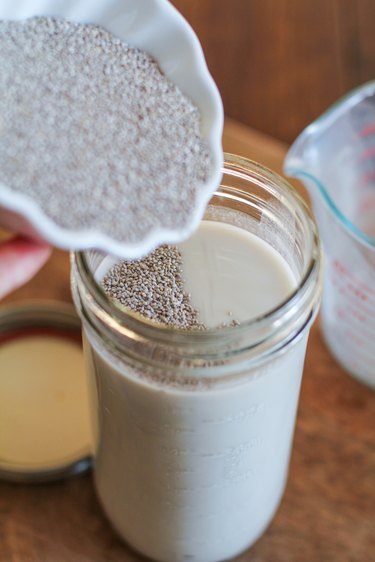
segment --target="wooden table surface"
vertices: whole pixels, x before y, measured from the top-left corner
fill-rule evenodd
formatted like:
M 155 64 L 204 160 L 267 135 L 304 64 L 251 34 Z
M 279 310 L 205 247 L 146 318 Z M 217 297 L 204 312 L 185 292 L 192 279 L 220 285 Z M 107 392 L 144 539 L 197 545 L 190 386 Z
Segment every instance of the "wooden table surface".
M 288 485 L 280 507 L 271 525 L 261 539 L 248 551 L 237 558 L 237 562 L 369 562 L 375 559 L 375 393 L 346 374 L 330 356 L 321 338 L 318 322 L 312 328 L 307 354 Z M 0 483 L 0 562 L 136 562 L 144 559 L 132 552 L 114 533 L 101 511 L 95 496 L 90 473 L 63 482 L 34 486 Z M 234 122 L 227 121 L 225 131 L 224 145 L 226 150 L 249 157 L 280 173 L 286 146 Z M 28 299 L 52 298 L 70 302 L 68 255 L 56 250 L 49 263 L 31 282 L 5 299 L 2 304 Z

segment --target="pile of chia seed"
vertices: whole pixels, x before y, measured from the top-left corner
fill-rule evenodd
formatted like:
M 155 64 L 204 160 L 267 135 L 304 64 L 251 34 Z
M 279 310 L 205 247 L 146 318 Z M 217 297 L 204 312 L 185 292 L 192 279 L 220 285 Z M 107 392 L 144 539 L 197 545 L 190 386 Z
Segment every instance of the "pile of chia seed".
M 55 223 L 69 230 L 95 229 L 121 242 L 134 243 L 144 239 L 153 229 L 183 230 L 190 224 L 195 205 L 211 171 L 211 162 L 208 149 L 200 134 L 200 115 L 196 106 L 172 83 L 163 75 L 155 61 L 146 53 L 125 43 L 100 27 L 44 17 L 20 21 L 0 21 L 0 182 L 15 191 L 26 195 L 36 202 Z
M 198 311 L 191 305 L 190 296 L 184 289 L 184 282 L 182 272 L 182 257 L 176 246 L 165 245 L 158 248 L 143 260 L 122 261 L 111 268 L 102 281 L 102 285 L 106 293 L 126 307 L 155 322 L 181 329 L 206 329 L 199 319 Z

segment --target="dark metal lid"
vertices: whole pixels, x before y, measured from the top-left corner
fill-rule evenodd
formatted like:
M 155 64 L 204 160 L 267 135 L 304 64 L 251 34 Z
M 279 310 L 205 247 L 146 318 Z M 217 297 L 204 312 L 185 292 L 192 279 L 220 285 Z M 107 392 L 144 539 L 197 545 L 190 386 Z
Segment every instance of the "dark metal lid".
M 0 479 L 14 482 L 33 483 L 59 480 L 83 472 L 91 466 L 91 439 L 86 380 L 83 363 L 80 321 L 72 305 L 50 301 L 36 301 L 0 307 Z

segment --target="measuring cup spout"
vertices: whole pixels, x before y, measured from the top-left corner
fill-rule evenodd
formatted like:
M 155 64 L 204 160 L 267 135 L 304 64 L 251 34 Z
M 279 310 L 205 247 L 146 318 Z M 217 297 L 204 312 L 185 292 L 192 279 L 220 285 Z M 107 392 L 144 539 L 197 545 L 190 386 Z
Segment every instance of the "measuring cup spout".
M 304 184 L 307 189 L 312 200 L 315 202 L 319 194 L 324 197 L 327 191 L 319 175 L 319 166 L 320 164 L 319 153 L 314 145 L 314 134 L 315 124 L 312 124 L 303 131 L 291 146 L 286 156 L 284 163 L 284 173 L 288 176 L 300 179 Z
M 320 125 L 314 122 L 304 130 L 294 142 L 287 153 L 284 163 L 284 172 L 287 176 L 297 178 L 303 183 L 309 194 L 319 227 L 323 226 L 320 224 L 321 208 L 327 205 L 340 220 L 341 214 L 337 207 L 329 187 L 326 183 L 326 175 L 325 156 L 326 150 L 321 151 L 322 140 L 320 137 Z

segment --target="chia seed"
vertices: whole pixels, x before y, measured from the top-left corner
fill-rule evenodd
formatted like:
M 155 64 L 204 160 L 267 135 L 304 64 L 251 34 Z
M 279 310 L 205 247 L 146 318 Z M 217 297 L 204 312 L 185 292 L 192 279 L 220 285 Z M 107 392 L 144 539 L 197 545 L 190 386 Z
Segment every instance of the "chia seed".
M 176 246 L 165 245 L 158 248 L 148 256 L 140 260 L 130 260 L 122 261 L 111 268 L 102 281 L 102 286 L 108 295 L 126 307 L 155 322 L 181 329 L 202 330 L 206 328 L 199 320 L 198 311 L 192 306 L 190 296 L 184 289 L 184 281 L 182 273 L 182 256 Z
M 138 243 L 156 229 L 183 230 L 189 225 L 199 194 L 212 171 L 208 148 L 200 133 L 200 115 L 197 108 L 160 70 L 157 63 L 146 53 L 123 42 L 101 27 L 46 17 L 38 17 L 22 21 L 0 21 L 0 182 L 37 202 L 47 216 L 64 229 L 76 231 L 95 229 L 121 242 Z

